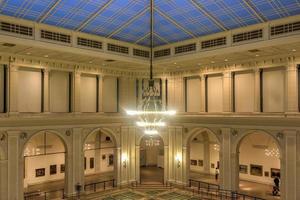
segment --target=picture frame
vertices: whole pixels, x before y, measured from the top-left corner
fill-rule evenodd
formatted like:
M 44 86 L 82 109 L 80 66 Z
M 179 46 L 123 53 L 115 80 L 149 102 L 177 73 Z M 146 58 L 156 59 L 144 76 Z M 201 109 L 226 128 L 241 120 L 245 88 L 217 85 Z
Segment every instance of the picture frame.
M 92 156 L 90 159 L 90 169 L 94 169 L 94 158 Z
M 197 160 L 191 160 L 190 162 L 192 163 L 190 164 L 196 166 L 197 164 Z
M 280 169 L 276 168 L 271 168 L 270 172 L 271 170 L 271 178 L 279 177 L 280 179 Z
M 243 164 L 239 165 L 239 173 L 246 174 L 248 174 L 248 166 L 246 165 L 241 165 Z
M 110 166 L 114 165 L 114 155 L 113 154 L 109 154 L 108 161 L 108 165 Z
M 269 177 L 269 173 L 270 175 L 269 171 L 265 171 L 264 174 L 265 177 Z
M 56 164 L 54 165 L 50 165 L 49 169 L 50 175 L 58 174 L 57 173 L 57 165 Z
M 61 164 L 60 167 L 60 173 L 64 173 L 65 171 L 65 164 Z
M 211 163 L 211 168 L 215 168 L 215 164 L 213 163 Z
M 37 168 L 39 169 L 35 169 L 35 177 L 40 177 L 45 176 L 45 168 Z
M 203 167 L 204 165 L 203 160 L 198 160 L 198 166 Z
M 250 174 L 254 176 L 263 176 L 263 167 L 262 165 L 250 164 Z
M 102 156 L 102 160 L 105 160 L 106 159 L 106 155 L 104 153 Z

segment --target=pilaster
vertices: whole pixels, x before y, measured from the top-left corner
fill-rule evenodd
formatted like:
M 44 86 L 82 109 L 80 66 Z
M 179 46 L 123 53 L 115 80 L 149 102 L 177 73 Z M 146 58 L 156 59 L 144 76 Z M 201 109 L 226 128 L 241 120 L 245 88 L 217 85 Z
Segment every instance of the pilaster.
M 102 75 L 103 76 L 98 75 L 98 112 L 103 112 L 103 86 L 104 80 L 103 82 L 104 78 L 103 80 L 104 76 Z
M 43 68 L 43 112 L 48 112 L 50 111 L 49 107 L 50 109 L 49 99 L 50 95 L 49 97 L 49 71 L 46 67 L 44 70 Z
M 202 112 L 206 112 L 206 75 L 202 75 L 200 76 L 201 78 L 201 86 L 200 91 L 201 93 L 200 97 L 201 95 L 200 104 L 201 102 L 200 111 Z
M 76 71 L 74 74 L 74 97 L 73 102 L 74 108 L 73 112 L 78 113 L 82 112 L 81 111 L 80 100 L 81 99 L 80 97 L 80 93 L 81 77 L 81 72 Z
M 10 79 L 9 88 L 9 112 L 12 113 L 18 113 L 18 67 L 12 64 L 9 66 L 9 70 L 10 76 L 9 74 Z
M 294 113 L 298 112 L 298 81 L 297 66 L 294 62 L 294 58 L 290 58 L 290 61 L 286 69 L 286 91 L 286 111 L 290 113 Z
M 224 72 L 223 75 L 223 112 L 232 112 L 233 103 L 232 102 L 232 90 L 233 86 L 232 77 L 232 73 L 230 72 Z
M 258 68 L 254 70 L 254 112 L 258 113 L 261 112 L 261 70 Z

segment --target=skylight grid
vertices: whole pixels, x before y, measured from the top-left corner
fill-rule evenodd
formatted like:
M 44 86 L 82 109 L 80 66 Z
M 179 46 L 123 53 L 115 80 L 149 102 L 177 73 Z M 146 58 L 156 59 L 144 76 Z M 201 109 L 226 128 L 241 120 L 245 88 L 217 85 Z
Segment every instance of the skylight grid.
M 156 7 L 163 12 L 173 19 L 182 26 L 186 28 L 189 31 L 194 33 L 194 35 L 199 36 L 214 33 L 222 30 L 217 26 L 212 20 L 207 17 L 202 13 L 193 5 L 192 5 L 190 1 L 175 0 L 173 1 L 156 1 Z
M 108 36 L 112 33 L 117 29 L 121 27 L 128 22 L 128 21 L 137 16 L 137 13 L 139 13 L 148 8 L 148 5 L 146 0 L 126 0 L 118 1 L 119 0 L 115 1 L 107 8 L 101 13 L 82 30 L 85 32 L 92 33 L 104 36 Z
M 22 18 L 30 20 L 36 21 L 46 12 L 50 9 L 55 2 L 56 1 L 50 0 L 3 0 L 2 4 L 0 1 L 0 13 L 5 15 L 14 16 L 12 17 Z
M 243 1 L 239 0 L 233 0 L 215 1 L 197 0 L 197 3 L 202 6 L 208 12 L 219 21 L 226 27 L 230 29 L 246 26 L 261 22 L 259 20 L 251 10 L 247 6 Z
M 86 20 L 99 10 L 103 6 L 109 1 L 107 0 L 76 0 L 78 1 L 70 0 L 63 0 L 51 11 L 44 21 L 44 23 L 45 23 L 70 29 L 75 29 Z
M 154 46 L 158 46 L 167 44 L 167 42 L 161 39 L 155 34 L 154 37 Z M 150 36 L 145 37 L 143 40 L 142 40 L 137 43 L 138 44 L 140 45 L 149 47 L 150 45 Z
M 149 11 L 147 12 L 139 18 L 135 19 L 132 23 L 125 27 L 120 31 L 112 36 L 112 38 L 117 39 L 123 40 L 129 42 L 133 42 L 135 43 L 138 39 L 143 37 L 149 33 L 150 27 L 150 23 L 149 18 L 150 20 L 150 15 Z

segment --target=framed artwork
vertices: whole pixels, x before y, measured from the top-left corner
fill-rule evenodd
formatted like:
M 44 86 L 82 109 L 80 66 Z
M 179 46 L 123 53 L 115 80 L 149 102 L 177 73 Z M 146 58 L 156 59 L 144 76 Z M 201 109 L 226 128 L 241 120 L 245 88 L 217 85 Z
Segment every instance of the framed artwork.
M 106 136 L 105 141 L 106 141 L 110 142 L 111 140 L 112 139 L 108 136 Z
M 271 168 L 271 178 L 279 177 L 280 179 L 280 169 L 275 168 Z
M 90 169 L 93 169 L 94 167 L 94 158 L 92 158 L 94 157 L 90 158 Z
M 198 166 L 202 166 L 201 167 L 205 164 L 203 164 L 203 160 L 198 160 Z
M 211 168 L 215 168 L 215 164 L 213 163 L 211 163 Z
M 40 177 L 45 176 L 45 168 L 38 168 L 40 169 L 35 169 L 36 174 L 35 177 Z
M 248 174 L 248 166 L 246 165 L 239 165 L 239 172 L 244 174 Z
M 265 177 L 269 177 L 269 172 L 267 171 L 265 171 L 264 174 Z
M 57 173 L 57 165 L 50 165 L 50 175 L 53 175 Z
M 263 176 L 263 167 L 262 165 L 258 165 L 250 164 L 250 174 L 256 176 Z
M 60 167 L 60 173 L 64 173 L 65 171 L 65 164 L 61 164 Z
M 108 165 L 111 166 L 114 164 L 114 156 L 115 155 L 111 154 L 110 153 L 108 161 Z
M 106 159 L 106 155 L 104 153 L 102 156 L 102 160 L 105 160 Z
M 86 163 L 87 160 L 85 156 L 84 158 L 84 170 L 86 170 L 86 166 L 87 162 Z
M 191 160 L 191 165 L 192 165 L 196 166 L 197 164 L 197 160 Z

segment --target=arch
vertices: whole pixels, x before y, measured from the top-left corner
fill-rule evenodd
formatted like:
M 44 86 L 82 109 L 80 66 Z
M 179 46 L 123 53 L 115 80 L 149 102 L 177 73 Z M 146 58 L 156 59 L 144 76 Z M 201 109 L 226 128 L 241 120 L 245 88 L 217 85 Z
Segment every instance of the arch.
M 84 144 L 85 144 L 89 136 L 95 133 L 95 132 L 100 131 L 112 138 L 112 140 L 114 144 L 114 145 L 116 148 L 121 146 L 120 145 L 120 144 L 118 139 L 116 135 L 116 133 L 114 133 L 111 129 L 107 128 L 95 128 L 86 135 L 83 140 L 83 144 L 82 148 L 84 148 Z
M 136 140 L 136 146 L 140 146 L 141 142 L 143 137 L 148 136 L 144 134 L 139 134 Z M 159 132 L 159 133 L 153 136 L 158 136 L 162 139 L 164 146 L 168 144 L 166 141 L 166 138 L 163 136 L 165 135 Z
M 186 137 L 185 138 L 183 143 L 185 146 L 189 146 L 190 141 L 196 136 L 201 133 L 203 132 L 207 132 L 213 134 L 216 138 L 219 144 L 221 144 L 221 140 L 217 134 L 215 132 L 208 128 L 204 127 L 199 127 L 195 128 L 188 132 Z

